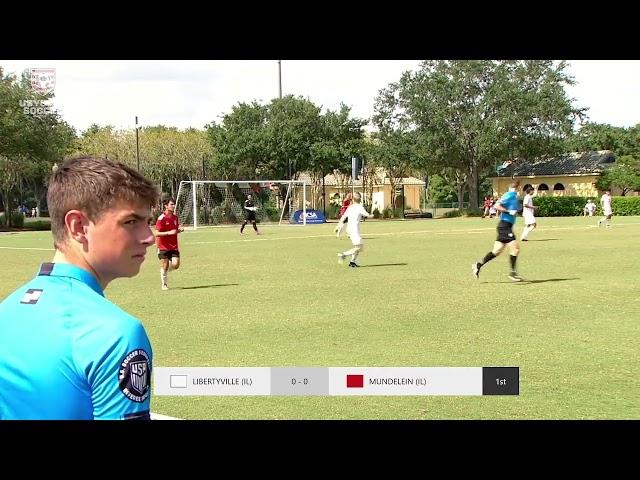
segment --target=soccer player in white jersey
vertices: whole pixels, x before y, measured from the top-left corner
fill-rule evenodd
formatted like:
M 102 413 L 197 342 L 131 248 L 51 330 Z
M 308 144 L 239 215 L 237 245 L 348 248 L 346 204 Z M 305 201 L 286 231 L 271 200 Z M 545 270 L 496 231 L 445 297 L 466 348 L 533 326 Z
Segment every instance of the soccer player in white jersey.
M 603 221 L 605 222 L 607 228 L 611 228 L 612 208 L 612 199 L 610 190 L 606 190 L 602 196 L 600 202 L 601 203 L 604 217 L 598 221 L 598 226 L 601 226 Z
M 339 263 L 343 263 L 345 257 L 351 254 L 351 260 L 348 267 L 359 267 L 355 262 L 359 254 L 363 249 L 363 241 L 360 232 L 360 222 L 362 218 L 367 218 L 373 216 L 364 209 L 360 203 L 361 201 L 361 194 L 357 192 L 353 194 L 353 201 L 349 206 L 340 219 L 340 223 L 344 223 L 344 221 L 348 219 L 347 226 L 347 232 L 353 244 L 353 248 L 347 251 L 338 254 Z
M 523 202 L 523 216 L 525 227 L 521 234 L 521 241 L 528 241 L 527 238 L 528 234 L 532 232 L 537 226 L 535 215 L 535 210 L 536 208 L 533 204 L 533 195 L 534 189 L 530 185 L 525 191 L 525 196 Z

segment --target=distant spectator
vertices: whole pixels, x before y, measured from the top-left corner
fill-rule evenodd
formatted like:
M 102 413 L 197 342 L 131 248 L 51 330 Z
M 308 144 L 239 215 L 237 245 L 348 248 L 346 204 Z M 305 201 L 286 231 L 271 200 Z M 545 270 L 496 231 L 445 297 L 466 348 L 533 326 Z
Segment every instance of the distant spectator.
M 595 203 L 590 199 L 589 199 L 583 210 L 584 217 L 585 216 L 593 216 L 595 212 L 597 207 Z
M 484 209 L 482 218 L 484 218 L 490 215 L 490 210 L 493 204 L 493 200 L 491 196 L 486 196 L 484 200 L 483 205 Z

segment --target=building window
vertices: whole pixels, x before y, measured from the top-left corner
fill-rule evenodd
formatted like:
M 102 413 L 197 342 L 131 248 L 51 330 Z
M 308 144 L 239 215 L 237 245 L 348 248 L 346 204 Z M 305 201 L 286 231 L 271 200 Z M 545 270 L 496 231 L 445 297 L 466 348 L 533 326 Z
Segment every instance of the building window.
M 554 191 L 564 191 L 565 189 L 564 185 L 561 183 L 556 183 L 554 186 Z
M 543 183 L 538 186 L 538 191 L 548 191 L 549 189 L 549 187 L 545 184 Z

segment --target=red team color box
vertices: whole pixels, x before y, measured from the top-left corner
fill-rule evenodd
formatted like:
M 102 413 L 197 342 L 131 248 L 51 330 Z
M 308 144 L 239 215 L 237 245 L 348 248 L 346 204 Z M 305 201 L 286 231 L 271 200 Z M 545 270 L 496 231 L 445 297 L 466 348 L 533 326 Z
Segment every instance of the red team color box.
M 347 375 L 346 378 L 346 384 L 347 388 L 363 388 L 364 380 L 364 375 Z

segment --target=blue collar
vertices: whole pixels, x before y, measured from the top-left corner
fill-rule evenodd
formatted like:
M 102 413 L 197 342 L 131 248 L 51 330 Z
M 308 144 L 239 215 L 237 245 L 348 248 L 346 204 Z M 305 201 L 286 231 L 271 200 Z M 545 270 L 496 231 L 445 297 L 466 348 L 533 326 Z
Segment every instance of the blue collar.
M 75 279 L 87 285 L 97 293 L 102 296 L 104 296 L 103 290 L 99 283 L 94 275 L 87 271 L 74 265 L 62 263 L 43 263 L 38 274 L 40 276 L 46 276 L 67 277 Z

